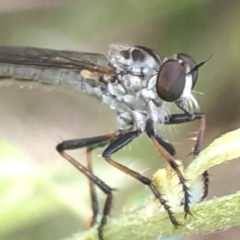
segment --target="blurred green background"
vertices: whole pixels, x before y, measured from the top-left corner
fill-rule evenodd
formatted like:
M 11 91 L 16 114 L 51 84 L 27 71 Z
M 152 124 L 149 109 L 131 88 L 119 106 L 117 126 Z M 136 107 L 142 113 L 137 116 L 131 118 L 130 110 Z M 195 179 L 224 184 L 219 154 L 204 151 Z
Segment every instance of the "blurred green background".
M 0 0 L 0 45 L 12 45 L 31 46 L 80 51 L 106 52 L 109 44 L 116 43 L 142 44 L 153 48 L 163 56 L 168 56 L 173 53 L 182 52 L 188 53 L 199 62 L 206 60 L 213 54 L 212 58 L 200 70 L 200 77 L 195 90 L 205 94 L 196 94 L 202 111 L 207 114 L 207 126 L 203 146 L 204 148 L 215 138 L 224 133 L 240 126 L 240 83 L 239 79 L 240 71 L 239 65 L 240 59 L 240 2 L 236 0 L 227 1 L 221 0 L 190 0 L 174 1 L 154 0 L 150 1 L 136 0 L 115 1 L 59 0 Z M 102 134 L 115 130 L 115 114 L 107 106 L 88 96 L 73 90 L 67 91 L 38 86 L 30 87 L 15 83 L 0 87 L 0 126 L 0 240 L 54 240 L 66 238 L 79 231 L 84 231 L 87 219 L 91 215 L 87 179 L 79 173 L 56 153 L 55 146 L 59 141 Z M 112 216 L 116 216 L 122 212 L 140 205 L 150 192 L 139 183 L 109 166 L 99 157 L 101 150 L 95 152 L 93 159 L 96 174 L 112 187 L 117 188 Z M 166 166 L 149 140 L 143 136 L 114 157 L 116 159 L 149 177 L 160 167 Z M 210 169 L 211 179 L 209 198 L 233 193 L 239 189 L 240 163 L 236 160 Z M 198 122 L 172 127 L 162 127 L 161 131 L 177 148 L 179 157 L 186 164 L 193 159 L 187 156 L 194 144 L 190 139 L 198 127 Z M 209 235 L 193 236 L 184 239 L 239 239 L 240 228 L 236 227 L 225 231 Z M 71 152 L 80 162 L 85 162 L 85 150 Z M 105 196 L 99 191 L 99 197 L 102 205 Z

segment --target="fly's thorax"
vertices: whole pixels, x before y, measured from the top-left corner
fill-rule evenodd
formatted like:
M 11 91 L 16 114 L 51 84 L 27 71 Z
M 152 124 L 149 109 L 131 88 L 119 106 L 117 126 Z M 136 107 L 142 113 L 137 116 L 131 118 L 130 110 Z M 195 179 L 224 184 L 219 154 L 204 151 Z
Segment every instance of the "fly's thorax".
M 156 75 L 152 76 L 149 80 L 149 77 L 144 78 L 141 76 L 135 76 L 129 73 L 119 77 L 118 81 L 108 83 L 108 96 L 104 98 L 110 100 L 107 102 L 111 108 L 116 110 L 117 114 L 117 121 L 120 130 L 140 129 L 144 132 L 146 122 L 149 117 L 155 122 L 159 122 L 159 116 L 162 116 L 164 119 L 163 111 L 164 103 L 157 95 L 155 86 L 156 82 Z
M 139 110 L 123 111 L 123 108 L 119 109 L 121 108 L 116 109 L 117 111 L 117 121 L 118 127 L 120 131 L 127 131 L 140 130 L 143 132 L 145 129 L 147 120 L 150 118 L 154 121 L 155 124 L 161 123 L 163 122 L 166 115 L 165 106 L 163 101 L 161 105 L 156 105 L 153 101 L 149 101 L 147 105 L 146 106 L 146 110 Z
M 151 76 L 155 73 L 154 72 L 158 71 L 160 66 L 162 62 L 162 59 L 159 54 L 158 54 L 153 50 L 149 48 L 142 46 L 115 45 L 111 45 L 109 49 L 108 56 L 109 61 L 111 65 L 115 68 L 117 73 L 126 72 L 130 72 L 134 75 L 138 75 Z
M 111 108 L 115 109 L 117 113 L 117 121 L 120 130 L 140 129 L 145 130 L 146 120 L 149 118 L 158 123 L 159 119 L 159 114 L 162 115 L 163 101 L 161 101 L 156 92 L 156 83 L 157 73 L 162 62 L 161 57 L 155 52 L 152 49 L 141 46 L 130 47 L 125 45 L 113 45 L 110 49 L 108 57 L 111 65 L 115 68 L 116 74 L 114 81 L 109 81 L 107 87 L 109 95 L 105 97 L 105 102 L 109 104 Z

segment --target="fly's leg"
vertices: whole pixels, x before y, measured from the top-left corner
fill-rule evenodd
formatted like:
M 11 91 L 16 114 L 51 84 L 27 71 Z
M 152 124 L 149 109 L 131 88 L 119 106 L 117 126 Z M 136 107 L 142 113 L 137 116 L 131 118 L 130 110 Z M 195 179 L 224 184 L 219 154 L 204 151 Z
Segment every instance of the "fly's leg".
M 204 187 L 203 188 L 203 194 L 200 199 L 199 202 L 203 201 L 208 195 L 209 187 L 209 175 L 208 171 L 204 171 L 202 175 L 202 179 Z
M 141 134 L 141 131 L 135 131 L 124 134 L 110 144 L 104 151 L 102 155 L 107 162 L 116 168 L 136 179 L 142 183 L 148 186 L 154 195 L 165 209 L 167 212 L 171 221 L 176 228 L 179 224 L 173 215 L 173 213 L 167 203 L 164 199 L 161 194 L 158 190 L 153 184 L 151 180 L 139 173 L 113 160 L 111 156 L 122 148 L 127 145 Z M 99 233 L 102 233 L 103 226 L 106 224 L 106 218 L 108 214 L 109 209 L 105 209 L 107 210 L 104 214 L 101 222 L 99 228 Z
M 119 136 L 113 133 L 111 134 L 95 137 L 90 138 L 86 138 L 64 141 L 62 143 L 58 144 L 56 148 L 60 155 L 69 162 L 75 167 L 89 179 L 90 190 L 90 194 L 92 203 L 92 208 L 93 214 L 89 222 L 89 226 L 93 226 L 95 224 L 97 216 L 99 209 L 95 185 L 99 187 L 107 196 L 105 206 L 111 206 L 112 197 L 112 193 L 113 189 L 111 188 L 100 179 L 92 173 L 91 154 L 92 150 L 96 149 L 96 148 L 104 146 L 110 143 L 114 139 L 115 139 Z M 72 150 L 77 149 L 87 147 L 86 153 L 87 157 L 87 167 L 85 167 L 80 163 L 73 158 L 68 154 L 67 155 L 66 150 Z M 100 240 L 104 240 L 101 237 Z
M 174 155 L 175 157 L 176 152 L 174 148 L 171 143 L 166 140 L 154 129 L 154 124 L 153 122 L 150 118 L 147 122 L 146 127 L 146 132 L 149 137 L 158 151 L 162 156 L 169 164 L 176 173 L 178 177 L 183 190 L 184 196 L 184 205 L 185 217 L 189 214 L 191 214 L 189 205 L 190 201 L 190 197 L 189 190 L 186 184 L 186 182 L 182 173 L 179 169 L 179 167 L 175 160 Z
M 87 179 L 89 180 L 89 185 L 90 193 L 91 203 L 92 215 L 87 224 L 88 229 L 89 228 L 93 226 L 96 222 L 97 216 L 99 212 L 99 206 L 98 201 L 97 194 L 95 186 L 95 184 L 91 179 Z M 87 168 L 89 171 L 89 172 L 93 174 L 92 165 L 91 153 L 93 149 L 89 147 L 86 150 Z
M 112 193 L 113 189 L 111 188 L 100 179 L 92 173 L 91 166 L 91 161 L 89 155 L 92 149 L 98 146 L 106 145 L 110 142 L 109 146 L 105 149 L 102 155 L 107 162 L 125 173 L 130 175 L 144 184 L 148 186 L 155 196 L 163 206 L 167 212 L 171 221 L 175 227 L 180 225 L 175 218 L 171 210 L 166 201 L 156 187 L 153 185 L 151 180 L 145 177 L 139 173 L 130 169 L 129 168 L 118 163 L 111 158 L 111 155 L 127 145 L 141 134 L 141 131 L 135 131 L 120 135 L 114 134 L 105 135 L 97 137 L 65 141 L 57 145 L 57 150 L 63 158 L 67 160 L 88 178 L 91 184 L 97 185 L 107 196 L 104 207 L 103 211 L 103 215 L 98 228 L 98 235 L 100 240 L 103 240 L 103 228 L 106 224 L 107 220 L 107 216 L 109 215 L 112 205 L 112 200 L 113 196 Z M 90 168 L 84 166 L 66 153 L 66 150 L 71 150 L 80 148 L 87 147 L 88 163 L 88 167 L 90 164 Z M 92 222 L 95 221 L 98 210 L 97 198 L 95 193 L 91 189 L 91 195 L 93 199 L 92 204 L 97 204 L 93 208 L 93 213 Z M 170 148 L 166 143 L 165 147 L 171 152 L 176 150 L 169 144 Z
M 89 228 L 95 225 L 98 213 L 99 213 L 99 207 L 98 200 L 95 183 L 90 179 L 88 179 L 89 181 L 90 196 L 91 202 L 92 215 L 87 224 L 88 229 Z M 92 146 L 87 147 L 86 150 L 87 169 L 93 174 L 92 163 L 92 152 L 93 150 L 98 148 L 103 147 L 109 143 L 105 141 L 102 142 L 101 140 L 101 142 Z
M 184 112 L 181 114 L 171 114 L 168 116 L 167 117 L 165 122 L 164 120 L 164 124 L 177 124 L 181 123 L 190 122 L 197 120 L 200 120 L 200 123 L 197 136 L 196 142 L 194 148 L 192 152 L 194 156 L 197 156 L 200 152 L 201 148 L 201 144 L 203 139 L 204 134 L 206 125 L 206 118 L 204 113 L 200 112 L 195 112 L 193 113 L 189 111 L 187 107 L 182 100 L 179 100 L 175 102 L 178 108 L 182 110 Z
M 168 125 L 173 124 L 179 124 L 187 122 L 191 122 L 196 120 L 200 120 L 200 123 L 198 131 L 195 145 L 193 149 L 192 153 L 195 157 L 200 153 L 201 149 L 201 145 L 203 138 L 205 130 L 206 124 L 206 118 L 204 113 L 200 112 L 195 112 L 193 113 L 189 112 L 187 108 L 184 103 L 180 100 L 176 102 L 176 105 L 184 112 L 180 114 L 171 114 L 167 116 L 164 122 L 164 124 Z M 207 171 L 205 171 L 202 176 L 203 181 L 204 185 L 204 191 L 200 201 L 201 201 L 206 198 L 208 194 L 209 184 L 209 175 Z

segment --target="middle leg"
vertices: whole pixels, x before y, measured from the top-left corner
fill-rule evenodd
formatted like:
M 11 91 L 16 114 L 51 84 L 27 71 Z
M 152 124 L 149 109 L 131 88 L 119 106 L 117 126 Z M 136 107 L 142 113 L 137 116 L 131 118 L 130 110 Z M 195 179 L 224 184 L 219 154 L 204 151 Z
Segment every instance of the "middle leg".
M 112 159 L 112 154 L 113 154 L 128 144 L 137 137 L 141 134 L 141 131 L 133 131 L 135 132 L 130 132 L 125 134 L 121 136 L 110 144 L 104 151 L 103 154 L 104 159 L 110 164 L 116 168 L 136 179 L 142 183 L 148 186 L 154 195 L 159 201 L 164 208 L 168 214 L 171 222 L 176 228 L 180 225 L 173 215 L 173 213 L 170 208 L 170 207 L 167 203 L 167 202 L 162 196 L 162 195 L 157 188 L 153 185 L 152 181 L 148 178 L 137 172 L 119 163 Z M 101 223 L 99 227 L 101 228 L 105 225 L 104 218 L 103 218 Z

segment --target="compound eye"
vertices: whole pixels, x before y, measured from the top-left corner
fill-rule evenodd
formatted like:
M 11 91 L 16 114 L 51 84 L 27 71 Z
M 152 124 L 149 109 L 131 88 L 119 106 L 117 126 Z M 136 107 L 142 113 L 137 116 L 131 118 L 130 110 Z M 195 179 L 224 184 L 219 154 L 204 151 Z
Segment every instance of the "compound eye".
M 156 89 L 159 97 L 163 100 L 169 102 L 173 102 L 179 99 L 181 96 L 184 90 L 185 84 L 185 79 L 186 75 L 184 67 L 177 61 L 175 60 L 170 59 L 165 62 L 161 67 L 158 74 L 156 84 Z
M 188 55 L 183 53 L 178 53 L 180 54 L 177 54 L 178 61 L 180 58 L 183 62 L 182 65 L 186 68 L 187 68 L 188 71 L 186 73 L 190 72 L 193 68 L 197 65 L 195 61 L 192 57 Z M 197 82 L 198 76 L 198 72 L 197 70 L 191 73 L 192 79 L 192 89 L 193 89 Z

